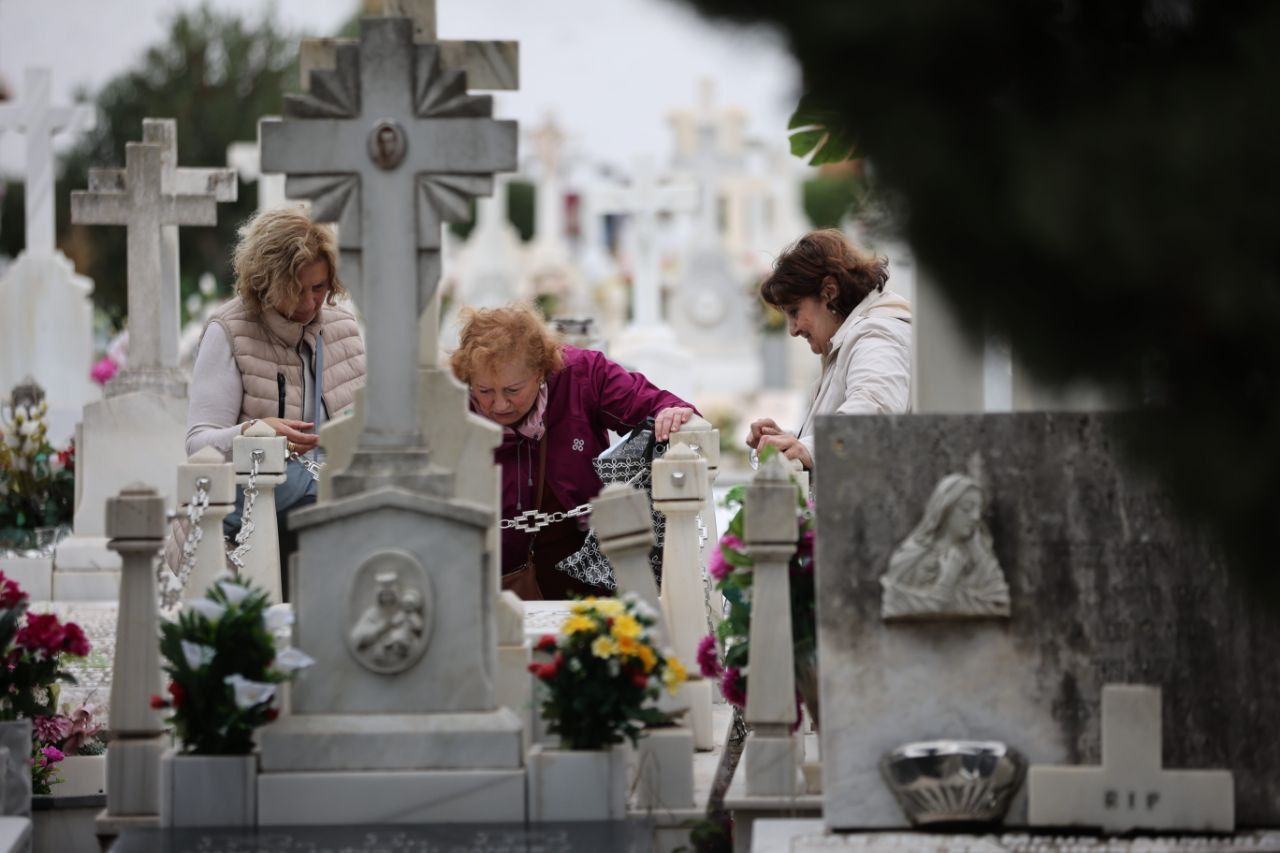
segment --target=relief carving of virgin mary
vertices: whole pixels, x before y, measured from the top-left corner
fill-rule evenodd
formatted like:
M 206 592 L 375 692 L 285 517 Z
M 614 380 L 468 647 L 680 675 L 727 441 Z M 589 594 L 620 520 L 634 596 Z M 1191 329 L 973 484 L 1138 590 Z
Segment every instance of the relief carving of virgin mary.
M 1010 605 L 1008 586 L 992 549 L 991 535 L 982 519 L 984 496 L 980 483 L 965 475 L 949 474 L 938 483 L 928 501 L 922 519 L 891 556 L 888 571 L 880 578 L 883 589 L 882 618 L 888 620 L 957 619 L 1009 617 Z

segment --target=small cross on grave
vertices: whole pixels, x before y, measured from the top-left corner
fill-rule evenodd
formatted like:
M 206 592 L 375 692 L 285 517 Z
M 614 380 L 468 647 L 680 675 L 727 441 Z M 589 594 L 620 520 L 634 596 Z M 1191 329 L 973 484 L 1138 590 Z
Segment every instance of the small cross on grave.
M 184 168 L 178 166 L 176 121 L 172 119 L 144 118 L 142 142 L 159 146 L 161 150 L 161 193 L 167 196 L 211 197 L 218 203 L 236 202 L 238 195 L 237 172 L 232 168 Z M 158 292 L 160 318 L 158 328 L 161 336 L 159 341 L 160 363 L 166 369 L 178 366 L 178 340 L 181 327 L 179 302 L 181 294 L 178 225 L 163 225 L 161 231 L 161 286 Z M 108 191 L 123 184 L 124 172 L 118 169 L 92 169 L 89 174 L 89 191 Z
M 1078 826 L 1101 827 L 1104 832 L 1120 833 L 1136 829 L 1225 832 L 1234 831 L 1234 785 L 1230 770 L 1166 770 L 1162 768 L 1161 690 L 1156 687 L 1129 685 L 1105 685 L 1102 692 L 1101 713 L 1102 766 L 1032 766 L 1028 773 L 1028 823 L 1033 826 L 1060 827 Z
M 467 95 L 466 72 L 447 68 L 438 44 L 414 44 L 413 22 L 403 18 L 365 18 L 359 43 L 338 43 L 333 69 L 312 71 L 309 94 L 287 97 L 284 120 L 263 120 L 260 125 L 262 169 L 286 174 L 289 197 L 312 199 L 312 214 L 318 221 L 338 223 L 342 279 L 352 291 L 368 325 L 368 377 L 365 424 L 359 445 L 368 451 L 421 448 L 418 415 L 419 318 L 435 296 L 439 280 L 442 223 L 470 219 L 469 198 L 492 192 L 493 173 L 516 168 L 516 124 L 492 119 L 492 98 Z
M 71 222 L 78 224 L 126 226 L 127 234 L 128 324 L 130 335 L 129 367 L 113 380 L 108 392 L 115 395 L 150 383 L 149 377 L 154 378 L 164 391 L 178 397 L 185 393 L 185 382 L 178 378 L 164 379 L 163 374 L 177 371 L 176 349 L 171 362 L 161 346 L 166 337 L 164 325 L 176 321 L 164 311 L 163 289 L 172 285 L 164 279 L 162 228 L 171 225 L 216 225 L 216 202 L 212 195 L 167 194 L 163 191 L 164 149 L 162 145 L 132 141 L 126 145 L 126 169 L 90 172 L 90 190 L 72 192 Z
M 55 249 L 54 172 L 54 154 L 51 138 L 59 132 L 81 132 L 92 128 L 97 114 L 92 106 L 52 107 L 51 72 L 44 68 L 27 68 L 24 79 L 25 89 L 22 103 L 0 105 L 0 131 L 13 130 L 25 133 L 25 247 L 28 252 L 51 252 Z
M 650 161 L 641 159 L 637 164 L 631 186 L 627 189 L 603 188 L 594 193 L 593 214 L 630 214 L 634 230 L 636 251 L 633 287 L 633 325 L 640 327 L 661 325 L 662 321 L 658 245 L 658 217 L 667 213 L 691 213 L 698 210 L 698 188 L 688 184 L 658 184 Z

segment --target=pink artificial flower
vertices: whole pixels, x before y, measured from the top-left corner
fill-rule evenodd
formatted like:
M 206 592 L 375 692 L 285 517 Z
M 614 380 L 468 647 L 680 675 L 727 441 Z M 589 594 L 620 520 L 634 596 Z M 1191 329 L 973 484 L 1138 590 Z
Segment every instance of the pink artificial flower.
M 36 716 L 32 718 L 32 730 L 34 738 L 39 742 L 47 744 L 56 744 L 62 742 L 67 736 L 71 729 L 71 721 L 67 718 L 60 715 L 53 716 Z
M 703 676 L 709 678 L 719 677 L 721 673 L 721 667 L 718 659 L 715 638 L 713 634 L 708 634 L 700 642 L 697 649 L 696 658 L 700 670 Z
M 94 364 L 91 369 L 91 378 L 100 385 L 104 385 L 113 378 L 119 368 L 118 364 L 110 355 L 106 355 Z
M 745 707 L 746 699 L 746 688 L 745 679 L 739 669 L 735 667 L 726 667 L 723 672 L 720 684 L 722 694 L 727 702 L 740 707 Z
M 94 722 L 93 715 L 97 707 L 90 703 L 85 703 L 72 711 L 69 718 L 69 731 L 62 745 L 63 750 L 70 754 L 77 754 L 88 742 L 96 737 L 102 729 L 102 725 Z
M 54 614 L 35 614 L 27 613 L 26 623 L 15 635 L 15 645 L 30 651 L 42 651 L 51 657 L 61 652 L 65 636 L 65 629 Z
M 721 581 L 732 573 L 734 567 L 725 557 L 724 550 L 728 549 L 741 552 L 745 547 L 744 543 L 737 537 L 727 532 L 721 539 L 718 547 L 711 554 L 708 567 L 708 573 L 715 581 Z
M 62 761 L 65 757 L 64 753 L 56 747 L 50 746 L 46 746 L 40 750 L 46 760 L 44 764 L 54 764 Z
M 61 646 L 62 650 L 76 657 L 83 657 L 89 654 L 91 647 L 89 641 L 80 627 L 77 623 L 70 622 L 64 626 L 65 634 Z

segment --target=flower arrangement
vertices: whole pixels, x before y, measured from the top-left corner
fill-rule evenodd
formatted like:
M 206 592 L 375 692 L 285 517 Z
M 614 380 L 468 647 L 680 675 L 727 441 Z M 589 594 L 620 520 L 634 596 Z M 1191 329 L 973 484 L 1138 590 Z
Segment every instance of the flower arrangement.
M 751 593 L 753 574 L 744 570 L 754 565 L 743 540 L 745 486 L 736 486 L 727 493 L 724 504 L 736 511 L 709 562 L 708 572 L 728 603 L 728 612 L 714 633 L 703 638 L 698 648 L 697 661 L 704 678 L 718 678 L 725 701 L 745 708 L 748 686 L 750 625 L 752 612 Z M 802 699 L 816 722 L 818 716 L 816 682 L 816 625 L 814 567 L 814 530 L 812 506 L 797 485 L 797 550 L 788 564 L 792 631 L 798 700 Z M 762 462 L 777 451 L 769 446 L 760 453 Z
M 562 625 L 562 636 L 545 635 L 535 647 L 538 651 L 555 655 L 550 663 L 530 663 L 529 670 L 549 688 L 541 711 L 552 733 L 559 734 L 565 748 L 572 750 L 599 750 L 627 739 L 634 745 L 643 727 L 669 724 L 672 718 L 653 704 L 663 687 L 673 693 L 688 675 L 674 655 L 661 653 L 655 646 L 651 628 L 657 621 L 657 613 L 637 597 L 629 593 L 621 598 L 588 598 L 573 604 L 571 614 Z
M 51 446 L 47 437 L 47 406 L 42 389 L 34 385 L 23 385 L 14 389 L 7 417 L 0 417 L 0 549 L 28 550 L 37 547 L 35 530 L 42 527 L 51 528 L 71 522 L 74 510 L 75 481 L 74 476 L 75 456 L 74 443 L 60 452 Z
M 296 671 L 315 662 L 304 653 L 291 647 L 278 648 L 277 636 L 292 626 L 293 612 L 288 604 L 271 605 L 266 593 L 228 575 L 212 584 L 205 597 L 188 601 L 176 620 L 162 624 L 160 648 L 170 680 L 167 697 L 152 696 L 152 707 L 173 709 L 169 718 L 185 752 L 206 755 L 239 755 L 251 753 L 253 729 L 277 719 L 277 684 L 291 679 Z
M 105 750 L 105 745 L 99 737 L 103 727 L 94 720 L 95 705 L 83 704 L 73 710 L 69 710 L 69 706 L 63 706 L 62 713 L 46 716 L 37 716 L 32 719 L 32 753 L 31 757 L 33 794 L 51 794 L 52 786 L 62 781 L 55 766 L 68 756 L 79 755 L 101 755 Z M 49 688 L 56 692 L 57 686 Z

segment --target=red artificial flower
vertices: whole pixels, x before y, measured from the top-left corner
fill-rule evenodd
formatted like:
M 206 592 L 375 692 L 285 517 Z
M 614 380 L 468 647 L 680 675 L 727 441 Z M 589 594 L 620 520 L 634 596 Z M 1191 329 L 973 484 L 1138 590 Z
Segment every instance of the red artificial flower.
M 735 667 L 727 667 L 724 671 L 721 678 L 721 692 L 727 702 L 740 707 L 744 707 L 746 702 L 746 689 L 745 680 L 740 670 Z
M 268 707 L 264 713 L 264 717 L 267 722 L 273 722 L 279 717 L 279 710 L 274 707 Z
M 709 678 L 719 677 L 721 673 L 721 666 L 718 658 L 715 637 L 711 634 L 707 634 L 699 643 L 696 654 L 696 660 L 703 676 Z
M 550 634 L 544 634 L 533 648 L 537 651 L 548 653 L 555 650 L 557 646 L 557 636 Z
M 640 668 L 629 673 L 634 686 L 640 689 L 644 689 L 648 684 L 648 677 Z
M 150 698 L 150 707 L 157 710 L 169 707 L 169 702 L 159 695 L 152 694 Z
M 63 651 L 77 657 L 83 657 L 89 654 L 91 646 L 83 631 L 77 623 L 67 623 L 64 627 L 65 633 L 61 647 Z
M 185 692 L 181 686 L 175 682 L 169 683 L 168 691 L 172 698 L 173 706 L 176 708 L 181 707 L 185 700 Z
M 16 581 L 0 573 L 0 608 L 11 609 L 16 607 L 26 600 L 27 596 Z
M 53 614 L 33 614 L 27 613 L 26 623 L 15 635 L 15 645 L 31 651 L 42 651 L 51 657 L 61 652 L 66 629 Z

